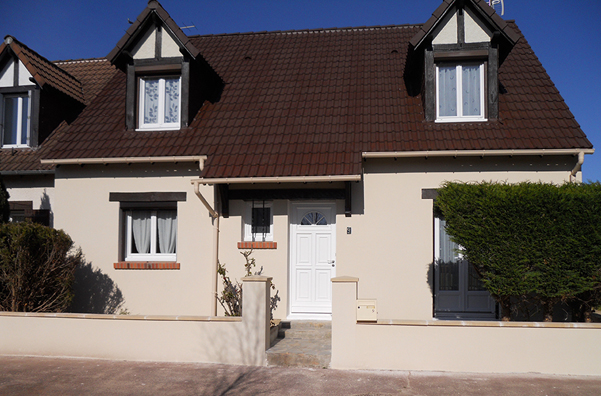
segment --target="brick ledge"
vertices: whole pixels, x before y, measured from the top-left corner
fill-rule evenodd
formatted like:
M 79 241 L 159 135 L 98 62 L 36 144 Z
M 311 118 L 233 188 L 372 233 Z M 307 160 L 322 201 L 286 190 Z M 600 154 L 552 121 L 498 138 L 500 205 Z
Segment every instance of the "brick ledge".
M 277 249 L 277 242 L 274 242 L 270 241 L 268 242 L 239 242 L 237 243 L 238 249 Z
M 174 262 L 135 262 L 123 261 L 121 262 L 114 263 L 114 269 L 121 270 L 125 270 L 129 269 L 134 270 L 180 270 L 180 263 Z

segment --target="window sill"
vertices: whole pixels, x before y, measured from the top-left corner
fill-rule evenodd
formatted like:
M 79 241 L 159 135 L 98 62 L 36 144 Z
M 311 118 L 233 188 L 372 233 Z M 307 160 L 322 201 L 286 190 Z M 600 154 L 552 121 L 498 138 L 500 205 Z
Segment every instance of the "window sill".
M 180 270 L 180 263 L 174 262 L 164 262 L 146 261 L 134 262 L 126 261 L 114 263 L 114 269 L 121 270 Z
M 238 242 L 237 247 L 238 245 L 238 249 L 277 249 L 277 242 L 267 241 L 265 242 Z
M 457 117 L 459 118 L 453 118 L 437 119 L 436 118 L 435 123 L 463 123 L 482 122 L 486 122 L 489 120 L 485 118 L 461 118 Z
M 161 131 L 175 131 L 180 130 L 182 129 L 180 125 L 176 126 L 166 127 L 146 127 L 138 128 L 134 131 L 144 132 Z

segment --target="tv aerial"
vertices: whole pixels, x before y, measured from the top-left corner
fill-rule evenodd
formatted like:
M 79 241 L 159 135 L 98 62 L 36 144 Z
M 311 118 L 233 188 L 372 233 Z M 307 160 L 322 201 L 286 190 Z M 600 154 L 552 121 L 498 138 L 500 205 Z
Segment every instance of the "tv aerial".
M 498 14 L 503 15 L 505 10 L 504 7 L 504 0 L 488 0 L 488 5 L 494 9 Z M 499 11 L 500 9 L 500 13 Z

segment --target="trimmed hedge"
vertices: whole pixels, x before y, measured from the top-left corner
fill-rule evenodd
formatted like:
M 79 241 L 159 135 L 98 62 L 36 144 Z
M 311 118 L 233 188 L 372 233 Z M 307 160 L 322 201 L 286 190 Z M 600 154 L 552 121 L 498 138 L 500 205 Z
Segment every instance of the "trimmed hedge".
M 482 182 L 477 184 L 447 182 L 439 191 L 435 204 L 435 210 L 446 219 L 448 232 L 453 240 L 463 247 L 466 257 L 480 275 L 484 286 L 501 305 L 503 320 L 509 320 L 514 302 L 541 304 L 546 322 L 552 320 L 553 308 L 560 301 L 570 303 L 574 310 L 573 315 L 575 319 L 585 320 L 590 317 L 591 308 L 598 304 L 601 285 L 601 187 L 599 183 L 557 185 L 527 182 L 516 184 Z
M 72 251 L 73 243 L 70 237 L 63 231 L 29 222 L 20 223 L 8 223 L 0 225 L 0 310 L 5 311 L 32 312 L 62 312 L 68 308 L 73 296 L 72 290 L 75 268 L 84 260 L 80 250 Z

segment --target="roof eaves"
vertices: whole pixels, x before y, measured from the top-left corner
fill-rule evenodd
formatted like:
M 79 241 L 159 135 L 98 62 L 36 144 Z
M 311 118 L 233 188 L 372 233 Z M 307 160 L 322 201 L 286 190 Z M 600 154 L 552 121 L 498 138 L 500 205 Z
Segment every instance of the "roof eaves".
M 411 45 L 415 48 L 419 46 L 423 40 L 435 26 L 440 19 L 444 16 L 455 0 L 444 0 L 444 2 L 440 4 L 438 8 L 433 12 L 431 17 L 422 25 L 422 29 L 413 37 L 409 41 Z

